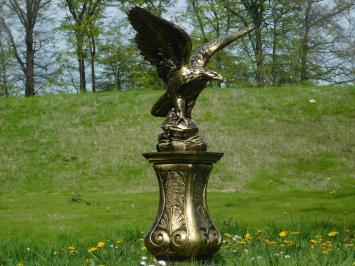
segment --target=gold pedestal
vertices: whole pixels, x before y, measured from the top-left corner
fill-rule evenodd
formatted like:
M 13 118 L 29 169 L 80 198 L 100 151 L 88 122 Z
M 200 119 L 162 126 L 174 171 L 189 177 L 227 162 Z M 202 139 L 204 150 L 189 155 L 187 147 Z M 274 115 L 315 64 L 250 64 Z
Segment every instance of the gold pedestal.
M 166 152 L 144 153 L 144 157 L 152 163 L 157 175 L 160 189 L 160 198 L 159 209 L 153 225 L 145 237 L 145 245 L 152 254 L 159 259 L 174 260 L 179 260 L 195 258 L 209 258 L 217 251 L 221 244 L 221 234 L 212 222 L 208 212 L 206 197 L 206 190 L 209 176 L 213 166 L 223 155 L 223 153 L 185 151 L 183 152 Z

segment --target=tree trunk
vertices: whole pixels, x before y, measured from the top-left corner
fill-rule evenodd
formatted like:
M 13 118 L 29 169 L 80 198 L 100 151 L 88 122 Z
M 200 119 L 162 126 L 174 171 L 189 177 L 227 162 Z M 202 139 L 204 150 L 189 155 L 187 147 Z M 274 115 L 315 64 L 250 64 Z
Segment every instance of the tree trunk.
M 273 25 L 273 38 L 272 57 L 272 82 L 274 86 L 278 85 L 278 79 L 277 74 L 278 76 L 277 56 L 277 24 L 276 20 L 274 20 Z
M 117 68 L 113 66 L 112 65 L 112 69 L 115 79 L 116 90 L 118 91 L 122 91 L 121 83 L 120 74 L 120 67 L 117 67 Z
M 300 50 L 300 82 L 304 82 L 308 80 L 308 76 L 307 61 L 309 46 L 308 47 L 309 37 L 309 33 L 311 25 L 310 24 L 310 13 L 312 6 L 312 0 L 307 0 L 307 4 L 305 12 L 304 23 L 304 29 Z
M 83 40 L 78 39 L 77 42 L 77 54 L 79 66 L 80 84 L 80 92 L 84 93 L 87 91 L 86 88 L 86 84 L 85 65 L 85 54 L 83 50 Z
M 0 39 L 0 56 L 1 56 L 0 60 L 1 64 L 2 80 L 2 85 L 1 87 L 3 88 L 4 94 L 7 98 L 9 96 L 9 92 L 7 78 L 7 63 L 5 57 L 5 52 L 1 38 Z
M 92 91 L 95 92 L 96 92 L 96 79 L 95 68 L 96 50 L 96 41 L 94 36 L 90 36 L 91 38 L 91 69 L 92 87 Z
M 26 58 L 25 79 L 25 97 L 35 96 L 34 83 L 34 53 L 35 53 L 33 45 L 33 28 L 30 28 L 26 30 Z
M 264 87 L 265 85 L 265 79 L 264 60 L 263 51 L 261 35 L 261 27 L 259 26 L 258 25 L 255 31 L 255 53 L 256 59 L 257 73 L 257 83 L 258 87 Z

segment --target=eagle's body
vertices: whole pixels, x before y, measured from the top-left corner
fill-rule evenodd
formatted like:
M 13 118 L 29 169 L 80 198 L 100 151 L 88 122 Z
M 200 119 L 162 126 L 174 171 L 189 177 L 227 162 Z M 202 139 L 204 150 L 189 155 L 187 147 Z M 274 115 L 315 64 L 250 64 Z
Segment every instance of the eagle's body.
M 221 75 L 213 71 L 204 68 L 210 57 L 218 51 L 222 49 L 237 39 L 253 30 L 253 27 L 249 27 L 241 32 L 235 33 L 210 41 L 191 55 L 192 41 L 186 32 L 172 23 L 162 18 L 158 17 L 139 7 L 135 7 L 130 10 L 128 17 L 133 27 L 137 32 L 135 39 L 139 49 L 146 60 L 156 67 L 159 75 L 165 83 L 167 88 L 166 93 L 162 95 L 152 108 L 151 112 L 154 116 L 165 117 L 173 109 L 178 117 L 185 122 L 191 118 L 191 112 L 197 98 L 206 85 L 211 80 L 222 80 Z
M 184 66 L 179 70 L 173 73 L 172 74 L 167 85 L 167 89 L 166 93 L 162 95 L 152 109 L 151 112 L 154 116 L 165 117 L 174 105 L 174 99 L 179 98 L 184 99 L 185 103 L 185 111 L 184 115 L 188 118 L 191 118 L 191 112 L 197 98 L 206 85 L 209 80 L 205 76 L 201 75 L 201 70 L 187 67 L 189 66 Z

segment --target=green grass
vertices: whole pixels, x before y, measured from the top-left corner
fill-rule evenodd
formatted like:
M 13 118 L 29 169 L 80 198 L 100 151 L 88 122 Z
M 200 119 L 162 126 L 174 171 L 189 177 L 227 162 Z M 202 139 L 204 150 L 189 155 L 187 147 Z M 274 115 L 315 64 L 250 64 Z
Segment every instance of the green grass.
M 157 184 L 152 167 L 146 162 L 140 153 L 154 151 L 161 120 L 150 116 L 150 108 L 162 92 L 145 90 L 119 93 L 44 96 L 27 99 L 18 98 L 0 99 L 0 265 L 15 265 L 21 261 L 26 265 L 83 265 L 87 259 L 87 265 L 138 265 L 146 252 L 141 249 L 141 231 L 147 231 L 154 218 L 158 203 Z M 355 88 L 317 87 L 286 87 L 259 89 L 206 89 L 200 97 L 192 116 L 200 128 L 200 133 L 209 145 L 209 151 L 224 152 L 224 156 L 212 172 L 209 184 L 208 204 L 213 219 L 222 231 L 244 236 L 247 231 L 252 233 L 253 239 L 242 245 L 228 238 L 212 263 L 219 265 L 353 265 L 354 249 L 347 244 L 354 240 L 355 216 L 355 163 L 354 149 L 355 123 Z M 282 247 L 282 240 L 276 235 L 280 230 L 301 231 L 299 236 L 287 236 L 295 242 L 290 246 Z M 327 231 L 339 231 L 328 254 L 323 254 Z M 262 238 L 274 239 L 278 244 L 273 246 L 257 240 L 256 231 L 265 226 L 270 227 Z M 106 248 L 100 250 L 98 255 L 89 254 L 86 250 L 101 240 L 106 242 Z M 309 240 L 313 238 L 320 233 L 324 240 L 310 248 Z M 117 249 L 108 247 L 117 240 L 125 240 Z M 76 246 L 78 253 L 67 253 L 68 246 Z M 73 202 L 80 195 L 83 201 Z M 317 103 L 310 103 L 308 99 L 315 99 Z

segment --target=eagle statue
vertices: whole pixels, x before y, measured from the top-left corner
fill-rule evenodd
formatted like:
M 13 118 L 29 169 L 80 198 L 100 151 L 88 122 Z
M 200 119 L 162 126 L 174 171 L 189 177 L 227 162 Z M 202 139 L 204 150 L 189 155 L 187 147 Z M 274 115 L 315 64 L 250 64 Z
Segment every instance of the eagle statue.
M 227 35 L 208 42 L 191 54 L 192 46 L 192 40 L 184 30 L 170 22 L 160 17 L 153 15 L 148 11 L 140 7 L 134 7 L 129 11 L 128 16 L 130 23 L 136 31 L 135 41 L 144 58 L 156 67 L 159 77 L 163 80 L 166 85 L 167 90 L 158 100 L 151 109 L 151 115 L 159 117 L 167 117 L 162 125 L 163 133 L 159 136 L 157 148 L 158 151 L 207 151 L 207 145 L 197 134 L 198 130 L 191 118 L 191 112 L 199 95 L 209 81 L 216 80 L 222 81 L 223 79 L 219 73 L 205 68 L 211 56 L 241 37 L 255 29 L 256 28 L 251 26 L 239 32 L 234 32 Z

